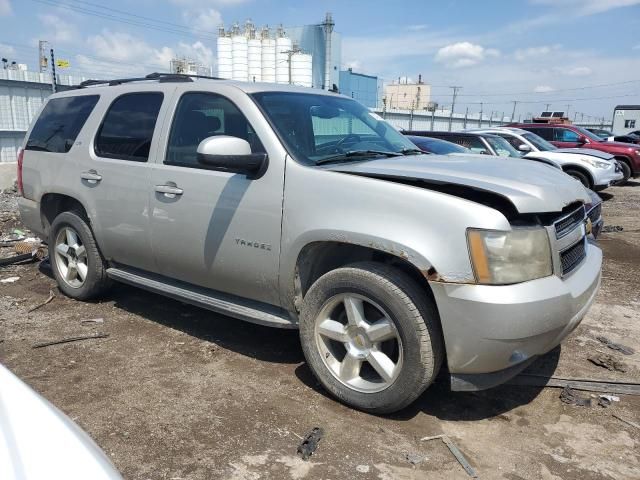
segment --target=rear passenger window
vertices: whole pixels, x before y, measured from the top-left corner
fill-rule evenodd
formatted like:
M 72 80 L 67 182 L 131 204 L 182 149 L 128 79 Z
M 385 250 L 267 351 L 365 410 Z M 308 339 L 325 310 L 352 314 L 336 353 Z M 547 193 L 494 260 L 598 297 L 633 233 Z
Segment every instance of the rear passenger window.
M 99 99 L 99 95 L 86 95 L 52 99 L 48 101 L 42 112 L 36 121 L 26 145 L 25 149 L 59 153 L 67 153 L 73 145 L 77 136 Z
M 163 94 L 159 92 L 144 92 L 121 95 L 112 103 L 103 120 L 95 141 L 95 153 L 102 157 L 143 162 L 147 161 L 158 114 L 163 100 Z
M 489 153 L 488 149 L 479 137 L 465 136 L 457 137 L 456 135 L 446 139 L 471 150 L 474 153 L 482 154 L 485 153 Z
M 555 134 L 555 140 L 559 142 L 578 142 L 579 135 L 575 132 L 571 130 L 562 128 L 554 128 Z
M 527 128 L 525 129 L 539 136 L 548 141 L 554 141 L 553 132 L 554 128 Z
M 190 92 L 185 94 L 180 98 L 174 117 L 168 142 L 167 154 L 164 163 L 188 167 L 202 168 L 197 159 L 197 147 L 202 140 L 211 136 L 226 135 L 240 138 L 245 140 L 250 144 L 252 153 L 262 153 L 266 151 L 246 118 L 230 100 L 218 94 L 198 92 Z

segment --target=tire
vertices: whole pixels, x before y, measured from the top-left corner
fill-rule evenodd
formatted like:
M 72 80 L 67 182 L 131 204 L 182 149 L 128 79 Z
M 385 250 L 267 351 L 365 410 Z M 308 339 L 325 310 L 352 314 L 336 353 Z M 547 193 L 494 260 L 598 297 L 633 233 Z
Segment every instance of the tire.
M 107 265 L 99 250 L 87 221 L 82 213 L 75 211 L 67 211 L 58 215 L 54 220 L 50 228 L 49 241 L 50 261 L 53 273 L 59 288 L 65 295 L 78 300 L 88 300 L 98 297 L 107 291 L 111 284 L 106 272 Z M 64 244 L 68 247 L 64 253 Z
M 592 188 L 591 183 L 587 175 L 579 171 L 571 169 L 568 169 L 564 172 L 566 173 L 579 181 L 587 188 Z
M 438 314 L 433 300 L 406 274 L 393 267 L 372 262 L 362 262 L 328 272 L 313 284 L 304 298 L 300 319 L 300 339 L 307 363 L 316 377 L 328 392 L 340 401 L 361 410 L 377 414 L 391 413 L 401 409 L 413 402 L 433 381 L 437 375 L 443 360 L 444 350 Z M 392 324 L 396 338 L 375 343 L 373 329 L 364 332 L 359 339 L 358 330 L 350 320 L 345 307 L 348 298 L 362 302 L 367 325 Z M 337 372 L 354 349 L 364 358 L 353 380 L 342 380 Z M 321 327 L 329 318 L 339 320 L 332 325 L 342 322 L 346 330 L 338 332 L 338 341 L 321 335 L 326 329 Z M 381 351 L 396 366 L 386 380 L 378 372 L 382 364 L 389 366 L 387 361 L 382 362 Z M 380 313 L 387 315 L 380 320 L 374 321 Z M 342 351 L 347 352 L 337 365 Z M 364 344 L 363 351 L 358 350 Z
M 632 171 L 630 166 L 626 162 L 622 160 L 618 160 L 618 162 L 622 170 L 623 174 L 623 179 L 617 184 L 620 185 L 625 184 L 629 179 L 632 175 Z

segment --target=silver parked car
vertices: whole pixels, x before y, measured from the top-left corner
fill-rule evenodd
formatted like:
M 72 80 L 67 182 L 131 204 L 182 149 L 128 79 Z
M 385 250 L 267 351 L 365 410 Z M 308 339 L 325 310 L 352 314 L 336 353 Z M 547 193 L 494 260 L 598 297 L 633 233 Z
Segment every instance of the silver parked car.
M 146 79 L 86 83 L 84 88 L 51 95 L 29 131 L 19 163 L 20 210 L 24 224 L 49 240 L 54 274 L 62 292 L 81 300 L 102 296 L 113 279 L 248 321 L 285 328 L 299 328 L 302 347 L 311 370 L 331 394 L 351 406 L 377 413 L 396 411 L 412 402 L 433 382 L 445 359 L 454 390 L 475 390 L 491 387 L 515 375 L 538 356 L 554 348 L 577 326 L 593 301 L 599 287 L 602 253 L 587 235 L 585 203 L 591 201 L 584 187 L 553 167 L 531 162 L 506 163 L 503 159 L 422 155 L 409 140 L 353 99 L 327 92 L 281 85 L 237 82 L 155 74 Z

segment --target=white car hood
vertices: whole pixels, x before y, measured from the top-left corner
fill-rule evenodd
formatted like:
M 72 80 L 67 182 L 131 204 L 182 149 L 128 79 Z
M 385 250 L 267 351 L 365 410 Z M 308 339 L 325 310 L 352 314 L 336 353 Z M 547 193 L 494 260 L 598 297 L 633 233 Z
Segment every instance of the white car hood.
M 576 154 L 587 155 L 599 158 L 599 159 L 610 160 L 615 157 L 611 154 L 605 152 L 593 149 L 583 148 L 561 148 L 547 152 L 537 152 L 540 153 L 553 153 L 555 152 L 560 153 L 571 154 L 575 155 Z
M 48 479 L 83 480 L 123 480 L 112 465 L 106 456 L 87 434 L 62 413 L 20 380 L 7 369 L 0 364 L 0 479 L 15 480 Z
M 397 179 L 416 180 L 424 180 L 431 183 L 461 185 L 498 194 L 509 199 L 520 213 L 560 212 L 565 206 L 577 201 L 586 202 L 590 200 L 586 190 L 581 183 L 552 166 L 516 158 L 496 157 L 481 155 L 459 155 L 454 156 L 432 155 L 416 155 L 328 165 L 324 168 L 334 171 L 391 180 Z

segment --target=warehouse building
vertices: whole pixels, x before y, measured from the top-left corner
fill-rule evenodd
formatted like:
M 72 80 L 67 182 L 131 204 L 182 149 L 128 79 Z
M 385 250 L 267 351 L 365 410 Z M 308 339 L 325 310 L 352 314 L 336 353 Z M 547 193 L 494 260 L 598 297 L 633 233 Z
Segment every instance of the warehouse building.
M 350 67 L 348 70 L 340 71 L 339 82 L 340 93 L 351 97 L 370 108 L 376 108 L 382 106 L 383 82 L 378 77 L 354 72 Z
M 385 85 L 384 90 L 384 98 L 387 108 L 393 109 L 410 110 L 429 110 L 431 106 L 431 86 L 422 81 L 422 76 L 420 75 L 417 83 L 412 83 L 405 79 L 404 81 L 400 78 L 396 81 Z
M 612 132 L 616 135 L 623 135 L 640 130 L 640 105 L 619 105 L 615 107 L 614 111 L 612 127 Z

